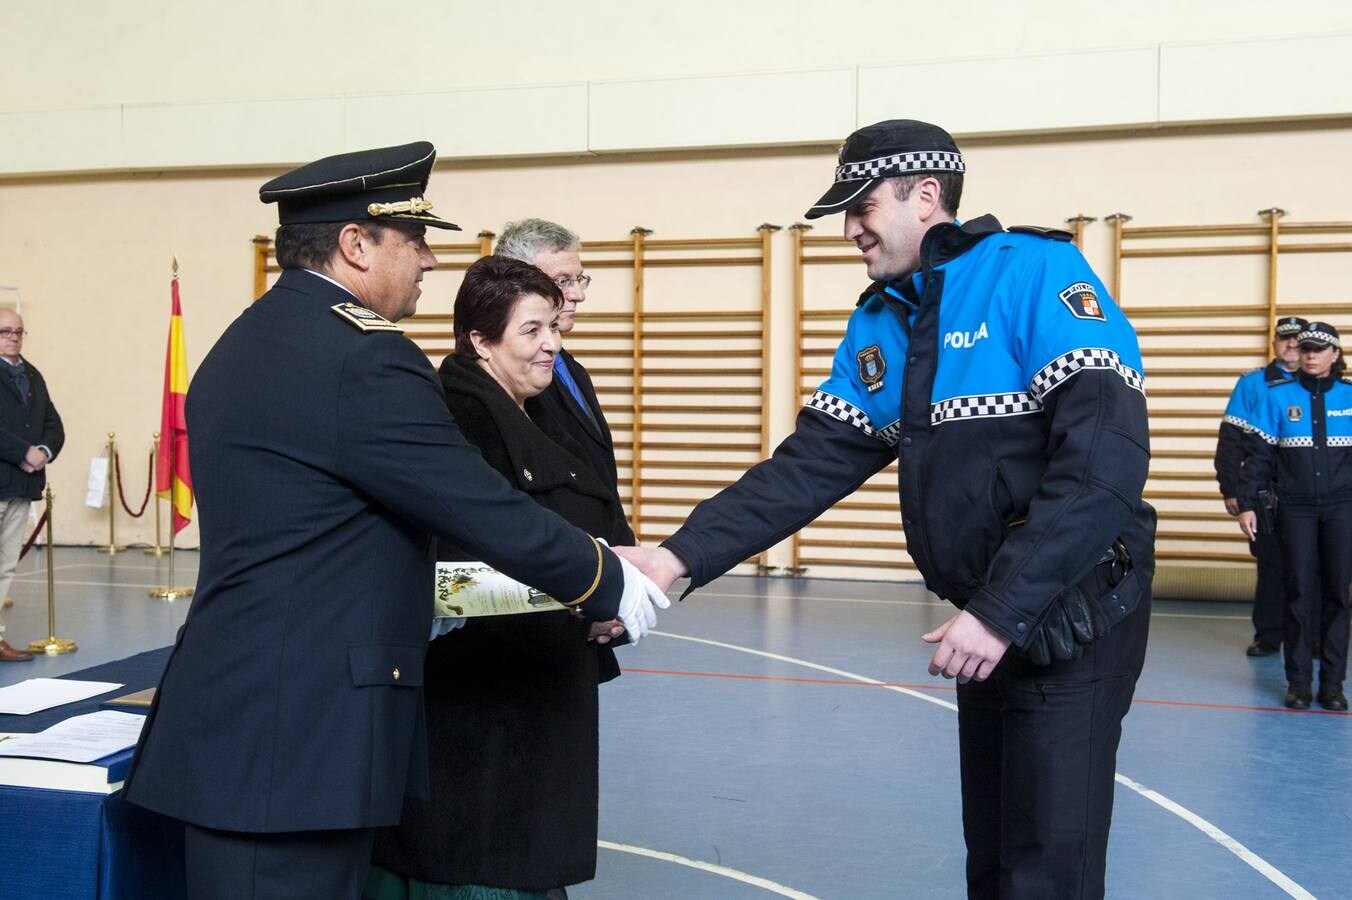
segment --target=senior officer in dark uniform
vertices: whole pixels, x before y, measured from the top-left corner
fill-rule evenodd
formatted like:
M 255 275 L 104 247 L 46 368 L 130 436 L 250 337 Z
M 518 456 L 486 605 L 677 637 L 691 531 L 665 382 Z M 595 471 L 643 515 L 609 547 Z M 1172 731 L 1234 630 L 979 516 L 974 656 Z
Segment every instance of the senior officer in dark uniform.
M 900 498 L 908 549 L 930 589 L 961 610 L 924 639 L 936 644 L 929 673 L 958 678 L 959 728 L 968 889 L 971 897 L 1102 897 L 1117 745 L 1146 649 L 1155 513 L 1141 498 L 1150 456 L 1139 348 L 1132 328 L 1065 232 L 1003 227 L 991 216 L 955 222 L 966 163 L 946 131 L 925 123 L 901 119 L 855 131 L 842 148 L 835 184 L 806 216 L 845 213 L 845 237 L 857 243 L 873 283 L 862 295 L 828 378 L 800 413 L 794 434 L 734 485 L 696 509 L 683 527 L 657 550 L 630 551 L 668 567 L 659 584 L 688 573 L 695 588 L 806 524 L 895 458 L 900 461 Z
M 261 199 L 279 204 L 278 261 L 285 270 L 276 284 L 229 327 L 203 362 L 188 391 L 187 418 L 201 522 L 202 557 L 197 594 L 168 664 L 126 788 L 128 800 L 185 821 L 189 895 L 193 898 L 358 898 L 376 827 L 397 823 L 405 793 L 425 795 L 427 768 L 420 685 L 432 614 L 434 537 L 444 537 L 599 621 L 620 617 L 634 638 L 653 624 L 652 605 L 665 603 L 651 583 L 587 535 L 510 487 L 461 436 L 448 414 L 433 366 L 394 323 L 414 312 L 422 275 L 436 264 L 424 238 L 425 227 L 456 228 L 432 214 L 424 193 L 436 154 L 428 143 L 331 156 L 264 184 Z
M 1300 364 L 1298 336 L 1309 324 L 1304 318 L 1290 316 L 1277 320 L 1272 340 L 1273 358 L 1269 364 L 1246 373 L 1238 380 L 1228 401 L 1219 429 L 1214 465 L 1221 494 L 1228 514 L 1238 516 L 1240 511 L 1238 498 L 1246 449 L 1245 436 L 1255 408 L 1264 404 L 1268 390 L 1296 379 Z M 1277 652 L 1282 643 L 1285 588 L 1285 573 L 1280 539 L 1275 529 L 1276 490 L 1266 485 L 1259 505 L 1264 513 L 1260 527 L 1249 547 L 1257 568 L 1252 613 L 1254 637 L 1245 654 L 1252 657 L 1268 656 Z

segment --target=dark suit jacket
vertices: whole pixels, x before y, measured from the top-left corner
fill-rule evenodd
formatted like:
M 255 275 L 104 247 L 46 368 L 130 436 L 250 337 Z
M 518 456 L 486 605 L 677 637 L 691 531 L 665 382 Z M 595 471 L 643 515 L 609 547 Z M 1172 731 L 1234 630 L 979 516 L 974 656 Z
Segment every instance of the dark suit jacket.
M 439 382 L 425 355 L 401 333 L 360 330 L 330 308 L 353 299 L 343 289 L 310 273 L 288 269 L 272 289 L 235 320 L 212 349 L 189 386 L 186 413 L 203 548 L 197 593 L 165 672 L 126 786 L 127 800 L 200 826 L 247 833 L 370 827 L 396 823 L 406 790 L 425 792 L 427 751 L 422 716 L 423 663 L 432 615 L 434 534 L 450 538 L 502 571 L 564 600 L 592 594 L 582 608 L 589 618 L 610 619 L 617 611 L 623 576 L 615 556 L 508 484 L 460 435 L 447 411 Z
M 585 459 L 614 493 L 618 503 L 617 468 L 612 437 L 589 373 L 567 350 L 560 350 L 561 355 L 593 414 L 593 418 L 589 419 L 565 386 L 556 377 L 549 386 L 537 399 L 563 427 L 570 437 L 580 445 L 585 454 Z M 634 544 L 634 535 L 625 522 L 625 544 Z
M 44 378 L 36 367 L 24 358 L 25 368 L 29 382 L 28 405 L 24 404 L 6 362 L 0 360 L 0 499 L 26 498 L 32 500 L 40 500 L 46 481 L 45 469 L 29 474 L 19 468 L 29 447 L 43 444 L 52 451 L 52 458 L 59 454 L 64 442 L 63 425 L 48 393 Z
M 538 891 L 595 878 L 598 805 L 598 682 L 620 674 L 611 647 L 587 641 L 588 625 L 561 611 L 477 618 L 431 644 L 427 660 L 426 706 L 431 747 L 431 801 L 408 799 L 398 828 L 378 834 L 372 861 L 403 874 L 434 883 L 499 885 Z M 526 401 L 527 417 L 476 362 L 451 355 L 439 368 L 449 407 L 459 427 L 490 464 L 534 500 L 596 536 L 618 541 L 625 529 L 623 511 L 609 487 L 581 460 L 581 450 L 535 398 Z M 439 558 L 464 561 L 464 550 L 439 541 Z

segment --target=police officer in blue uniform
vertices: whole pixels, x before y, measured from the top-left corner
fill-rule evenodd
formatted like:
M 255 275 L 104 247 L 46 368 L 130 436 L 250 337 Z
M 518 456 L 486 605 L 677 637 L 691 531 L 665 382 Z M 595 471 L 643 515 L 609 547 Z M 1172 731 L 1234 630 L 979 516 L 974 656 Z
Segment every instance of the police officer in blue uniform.
M 1258 532 L 1259 492 L 1275 476 L 1282 493 L 1276 516 L 1287 570 L 1287 597 L 1283 648 L 1288 688 L 1283 702 L 1290 709 L 1309 709 L 1312 700 L 1314 632 L 1318 626 L 1321 645 L 1319 704 L 1329 710 L 1344 711 L 1349 709 L 1344 691 L 1349 635 L 1349 584 L 1352 580 L 1352 383 L 1345 379 L 1339 332 L 1330 323 L 1312 321 L 1298 336 L 1302 364 L 1296 379 L 1269 389 L 1244 425 L 1247 450 L 1239 492 L 1241 530 L 1252 540 Z
M 1245 425 L 1252 417 L 1252 408 L 1263 403 L 1267 390 L 1295 379 L 1300 361 L 1298 335 L 1309 323 L 1303 318 L 1290 316 L 1277 320 L 1272 343 L 1274 357 L 1268 365 L 1248 372 L 1239 379 L 1231 394 L 1219 429 L 1214 465 L 1220 490 L 1228 513 L 1234 517 L 1239 514 L 1238 494 L 1245 451 Z M 1259 497 L 1259 526 L 1256 538 L 1250 542 L 1250 552 L 1255 558 L 1257 571 L 1252 614 L 1255 635 L 1245 651 L 1249 657 L 1263 657 L 1275 654 L 1282 644 L 1285 575 L 1280 541 L 1275 530 L 1275 511 L 1278 491 L 1270 484 Z
M 631 565 L 511 487 L 459 433 L 447 411 L 436 372 L 396 323 L 414 312 L 423 273 L 436 267 L 424 230 L 457 227 L 433 215 L 424 194 L 436 153 L 426 142 L 329 157 L 281 176 L 261 188 L 261 200 L 280 205 L 276 256 L 284 270 L 276 284 L 228 327 L 189 385 L 186 410 L 201 529 L 201 565 L 196 596 L 167 665 L 126 786 L 127 800 L 185 821 L 188 894 L 194 900 L 257 898 L 359 898 L 376 827 L 396 824 L 406 792 L 425 797 L 427 779 L 421 684 L 434 595 L 434 537 L 445 538 L 599 621 L 621 618 L 634 638 L 644 633 L 664 599 Z
M 1150 458 L 1141 361 L 1134 331 L 1065 233 L 1032 228 L 1005 229 L 992 216 L 957 222 L 965 160 L 946 131 L 930 124 L 899 119 L 855 131 L 842 148 L 834 185 L 806 215 L 845 214 L 845 236 L 858 246 L 873 283 L 861 296 L 827 379 L 799 415 L 794 433 L 734 485 L 700 506 L 662 548 L 634 553 L 667 569 L 658 584 L 689 573 L 693 590 L 806 524 L 894 459 L 898 459 L 901 509 L 909 551 L 930 590 L 953 602 L 960 612 L 925 638 L 936 645 L 929 672 L 958 678 L 959 728 L 968 888 L 971 897 L 1101 897 L 1118 741 L 1145 653 L 1153 562 L 1154 512 L 1141 498 Z

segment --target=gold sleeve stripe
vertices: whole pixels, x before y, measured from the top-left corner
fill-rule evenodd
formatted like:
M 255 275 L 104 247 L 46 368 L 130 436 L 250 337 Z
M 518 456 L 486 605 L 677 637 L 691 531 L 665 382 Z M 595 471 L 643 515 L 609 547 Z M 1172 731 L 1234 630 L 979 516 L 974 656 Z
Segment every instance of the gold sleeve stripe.
M 597 564 L 596 575 L 591 585 L 584 594 L 572 601 L 566 602 L 562 605 L 569 607 L 578 606 L 587 600 L 595 591 L 599 585 L 602 575 L 604 563 L 604 559 L 600 544 L 593 538 L 591 538 L 595 547 L 597 554 Z

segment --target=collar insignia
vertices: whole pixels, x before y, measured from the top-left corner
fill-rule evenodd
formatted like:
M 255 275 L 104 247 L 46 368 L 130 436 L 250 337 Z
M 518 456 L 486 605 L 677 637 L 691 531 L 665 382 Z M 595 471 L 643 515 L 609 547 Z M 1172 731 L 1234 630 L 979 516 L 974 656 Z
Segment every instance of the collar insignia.
M 332 306 L 331 310 L 363 332 L 381 331 L 402 333 L 403 329 L 398 325 L 387 320 L 370 309 L 351 302 L 346 302 Z

